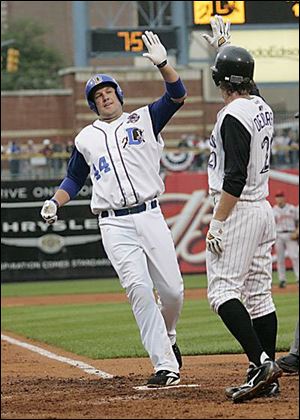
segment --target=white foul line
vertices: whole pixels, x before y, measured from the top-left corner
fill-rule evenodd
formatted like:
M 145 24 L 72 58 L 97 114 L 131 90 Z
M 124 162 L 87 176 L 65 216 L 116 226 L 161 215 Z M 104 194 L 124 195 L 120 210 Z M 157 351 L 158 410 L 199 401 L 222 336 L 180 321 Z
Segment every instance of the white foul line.
M 143 386 L 139 386 L 133 387 L 133 389 L 140 390 L 145 390 L 149 391 L 156 390 L 161 390 L 177 388 L 180 388 L 187 387 L 185 388 L 192 387 L 190 388 L 199 387 L 201 386 L 198 384 L 183 384 L 181 385 L 172 385 L 168 386 L 152 387 L 146 386 L 148 385 Z
M 89 374 L 95 375 L 105 379 L 114 377 L 110 374 L 95 368 L 92 366 L 80 361 L 61 356 L 36 346 L 15 339 L 5 335 L 1 334 L 1 340 L 3 340 L 27 349 L 40 354 L 46 357 L 77 367 L 85 372 Z

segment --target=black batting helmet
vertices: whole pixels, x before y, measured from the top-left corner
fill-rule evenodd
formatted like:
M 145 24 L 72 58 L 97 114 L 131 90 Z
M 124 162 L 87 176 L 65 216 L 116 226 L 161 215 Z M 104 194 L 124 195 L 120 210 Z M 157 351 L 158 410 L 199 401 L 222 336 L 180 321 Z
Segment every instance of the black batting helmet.
M 216 57 L 214 65 L 211 69 L 212 69 L 212 77 L 216 85 L 219 86 L 222 81 L 230 82 L 230 83 L 238 85 L 244 83 L 249 83 L 253 79 L 254 67 L 254 60 L 250 53 L 245 49 L 240 47 L 232 46 L 226 46 L 221 48 L 219 52 Z

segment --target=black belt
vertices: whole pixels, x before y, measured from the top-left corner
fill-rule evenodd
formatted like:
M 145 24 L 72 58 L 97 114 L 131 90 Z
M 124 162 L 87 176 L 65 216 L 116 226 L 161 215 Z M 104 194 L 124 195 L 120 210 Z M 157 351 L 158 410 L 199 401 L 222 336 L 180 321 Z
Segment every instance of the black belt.
M 291 233 L 294 231 L 290 230 L 285 230 L 287 231 L 279 231 L 276 233 Z
M 133 207 L 115 210 L 113 210 L 115 216 L 124 216 L 126 215 L 140 213 L 145 211 L 147 207 L 146 208 L 146 203 L 143 203 L 139 205 Z M 156 208 L 158 204 L 157 201 L 158 200 L 152 200 L 150 204 L 151 209 L 152 209 Z M 104 218 L 109 216 L 109 212 L 106 210 L 101 212 L 101 218 Z

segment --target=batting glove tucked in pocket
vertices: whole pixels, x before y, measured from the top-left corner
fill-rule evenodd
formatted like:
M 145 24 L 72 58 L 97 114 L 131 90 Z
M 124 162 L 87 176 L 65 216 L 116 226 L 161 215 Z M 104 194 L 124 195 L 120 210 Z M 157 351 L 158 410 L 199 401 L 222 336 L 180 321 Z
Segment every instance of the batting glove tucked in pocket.
M 56 222 L 58 217 L 57 218 L 56 212 L 57 214 L 57 206 L 54 201 L 50 200 L 46 200 L 42 208 L 41 213 L 40 213 L 42 217 L 48 224 L 52 224 Z
M 207 234 L 206 241 L 206 246 L 209 251 L 219 256 L 220 256 L 223 251 L 222 238 L 223 229 L 222 231 L 223 223 L 223 222 L 215 219 L 212 219 L 210 225 L 209 230 Z

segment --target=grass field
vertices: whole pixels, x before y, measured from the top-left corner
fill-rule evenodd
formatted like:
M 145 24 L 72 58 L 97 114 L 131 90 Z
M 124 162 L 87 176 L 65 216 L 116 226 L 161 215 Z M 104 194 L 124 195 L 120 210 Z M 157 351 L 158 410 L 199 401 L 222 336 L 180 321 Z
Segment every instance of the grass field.
M 144 357 L 146 353 L 140 341 L 139 332 L 129 304 L 125 303 L 78 304 L 6 307 L 2 307 L 1 328 L 7 332 L 13 332 L 35 340 L 56 346 L 79 355 L 84 355 L 95 359 L 125 357 Z M 207 299 L 185 300 L 184 305 L 177 329 L 178 337 L 178 342 L 184 355 L 203 354 L 234 353 L 242 352 L 241 348 L 228 331 L 219 318 L 209 307 Z M 1 285 L 2 297 L 60 295 L 66 294 L 117 293 L 122 291 L 117 279 L 88 280 L 18 283 Z M 277 309 L 279 332 L 278 330 L 277 351 L 287 351 L 293 338 L 298 313 L 298 293 L 287 293 L 273 296 Z M 184 277 L 185 289 L 206 287 L 206 276 L 193 275 Z M 294 283 L 293 273 L 289 272 L 288 282 Z M 278 279 L 274 277 L 275 285 Z

